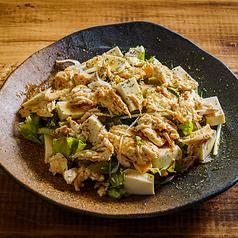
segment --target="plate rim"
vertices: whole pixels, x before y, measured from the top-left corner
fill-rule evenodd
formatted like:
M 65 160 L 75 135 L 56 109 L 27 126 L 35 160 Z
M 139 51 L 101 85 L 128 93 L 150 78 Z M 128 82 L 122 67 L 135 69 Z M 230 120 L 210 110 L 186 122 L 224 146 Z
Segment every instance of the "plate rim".
M 153 217 L 166 215 L 171 213 L 180 211 L 184 210 L 208 200 L 226 191 L 233 186 L 238 182 L 238 173 L 234 180 L 229 182 L 227 185 L 213 192 L 208 195 L 199 198 L 199 199 L 191 201 L 184 205 L 170 209 L 166 211 L 149 213 L 131 214 L 120 215 L 116 214 L 107 214 L 91 212 L 86 211 L 79 208 L 71 207 L 53 200 L 30 187 L 10 173 L 7 168 L 4 167 L 0 160 L 0 166 L 3 171 L 12 179 L 29 192 L 44 201 L 56 206 L 67 210 L 85 215 L 89 215 L 98 217 L 109 218 L 129 219 Z M 1 91 L 5 84 L 15 71 L 20 67 L 27 61 L 32 57 L 39 52 L 48 48 L 60 41 L 62 41 L 67 38 L 79 32 L 91 30 L 97 28 L 107 27 L 114 26 L 120 26 L 131 24 L 151 24 L 161 28 L 187 41 L 197 48 L 201 51 L 210 56 L 220 63 L 238 80 L 237 76 L 231 71 L 229 67 L 216 57 L 212 55 L 187 38 L 180 34 L 161 25 L 154 23 L 146 21 L 133 21 L 129 22 L 119 23 L 114 24 L 110 24 L 95 26 L 83 29 L 72 33 L 46 46 L 32 54 L 28 57 L 15 69 L 10 73 L 2 85 L 0 89 Z

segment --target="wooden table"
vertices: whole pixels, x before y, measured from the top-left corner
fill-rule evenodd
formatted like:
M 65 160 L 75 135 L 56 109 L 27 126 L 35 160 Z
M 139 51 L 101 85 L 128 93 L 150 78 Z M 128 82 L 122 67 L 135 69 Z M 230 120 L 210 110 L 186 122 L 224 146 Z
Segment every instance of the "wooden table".
M 108 24 L 142 20 L 157 23 L 185 36 L 207 51 L 221 60 L 238 76 L 238 0 L 189 0 L 141 0 L 137 1 L 131 0 L 124 1 L 120 0 L 92 0 L 84 1 L 80 0 L 62 1 L 54 0 L 40 1 L 36 0 L 26 1 L 0 0 L 0 76 L 2 84 L 9 74 L 23 61 L 33 53 L 69 34 L 82 29 L 94 26 Z M 51 205 L 41 200 L 28 192 L 14 182 L 0 169 L 0 237 L 69 237 L 73 236 L 92 237 L 230 237 L 238 237 L 238 204 L 237 200 L 238 190 L 238 184 L 222 194 L 208 201 L 187 210 L 162 217 L 126 220 L 97 218 L 73 213 Z

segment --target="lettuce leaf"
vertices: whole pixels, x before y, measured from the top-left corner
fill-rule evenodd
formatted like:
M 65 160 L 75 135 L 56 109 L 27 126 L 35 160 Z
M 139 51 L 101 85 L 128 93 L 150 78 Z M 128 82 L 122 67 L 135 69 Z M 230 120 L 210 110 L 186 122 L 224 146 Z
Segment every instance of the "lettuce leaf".
M 125 196 L 127 196 L 125 189 L 126 188 L 121 187 L 123 188 L 111 188 L 107 190 L 107 191 L 109 195 L 110 196 L 114 198 L 119 199 L 124 195 Z
M 43 127 L 39 128 L 37 133 L 40 134 L 44 134 L 49 135 L 55 137 L 57 137 L 57 134 L 54 129 L 53 129 L 46 127 Z
M 74 154 L 79 151 L 83 150 L 86 145 L 85 143 L 78 139 L 71 137 L 59 137 L 61 138 L 57 138 L 53 139 L 53 155 L 58 154 L 56 153 L 61 153 L 67 158 L 69 158 L 70 155 Z
M 19 123 L 19 127 L 18 130 L 20 131 L 24 138 L 26 138 L 26 139 L 36 143 L 43 144 L 43 135 L 41 135 L 37 133 L 39 128 L 42 127 L 42 123 L 39 116 L 36 116 L 38 115 L 34 113 L 32 114 L 31 114 L 27 117 L 26 118 L 24 122 Z
M 121 168 L 117 173 L 112 174 L 109 181 L 111 185 L 113 188 L 117 188 L 123 185 L 125 178 L 125 174 Z
M 88 167 L 91 171 L 102 174 L 108 174 L 109 172 L 109 162 L 107 161 L 99 161 L 101 162 L 90 163 Z
M 107 191 L 107 192 L 111 197 L 119 199 L 124 195 L 125 196 L 129 195 L 128 193 L 127 195 L 125 188 L 124 189 L 123 185 L 125 178 L 125 174 L 123 170 L 124 169 L 120 169 L 119 171 L 111 175 L 111 177 L 109 179 L 110 186 L 109 187 Z
M 144 62 L 145 58 L 145 51 L 141 52 L 138 56 L 138 59 L 143 60 Z
M 37 113 L 31 113 L 25 120 L 24 122 L 19 123 L 19 127 L 18 129 L 21 133 L 25 139 L 29 140 L 36 143 L 42 144 L 44 143 L 44 139 L 43 134 L 46 134 L 51 135 L 55 137 L 57 136 L 54 131 L 58 126 L 57 127 L 58 121 L 58 116 L 56 112 L 53 117 L 49 118 L 44 118 L 37 115 Z
M 189 122 L 187 122 L 183 124 L 178 125 L 178 129 L 181 130 L 184 135 L 185 136 L 186 136 L 192 133 L 193 131 L 193 122 L 191 121 Z
M 168 89 L 167 87 L 168 91 L 178 97 L 182 96 L 181 95 L 181 94 L 178 89 L 179 88 L 168 87 Z

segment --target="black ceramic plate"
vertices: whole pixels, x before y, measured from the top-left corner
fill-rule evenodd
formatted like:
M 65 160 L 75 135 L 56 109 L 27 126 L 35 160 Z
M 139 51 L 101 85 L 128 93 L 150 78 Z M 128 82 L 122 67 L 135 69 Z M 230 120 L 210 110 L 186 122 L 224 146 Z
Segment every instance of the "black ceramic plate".
M 238 81 L 232 72 L 221 62 L 185 38 L 159 25 L 146 22 L 133 22 L 121 24 L 101 26 L 87 29 L 72 34 L 37 52 L 24 62 L 8 79 L 0 91 L 0 109 L 1 117 L 0 132 L 1 136 L 0 145 L 0 162 L 2 168 L 16 181 L 31 192 L 46 201 L 72 211 L 104 217 L 125 218 L 136 218 L 162 215 L 187 208 L 220 194 L 236 183 L 238 179 L 237 143 L 238 139 L 237 119 L 238 111 Z M 57 70 L 54 60 L 69 58 L 78 60 L 82 62 L 98 54 L 102 54 L 116 45 L 126 51 L 131 47 L 142 45 L 146 48 L 146 57 L 155 56 L 163 63 L 170 67 L 181 65 L 195 79 L 200 83 L 199 92 L 203 91 L 203 96 L 208 97 L 214 95 L 218 96 L 226 116 L 226 123 L 222 128 L 220 151 L 211 163 L 203 165 L 195 164 L 189 171 L 157 191 L 155 196 L 132 196 L 119 200 L 108 197 L 99 198 L 93 189 L 84 187 L 80 192 L 75 192 L 73 187 L 66 185 L 61 176 L 52 176 L 44 162 L 44 155 L 43 148 L 23 139 L 17 130 L 18 124 L 21 119 L 17 113 L 23 100 L 22 94 L 25 90 L 26 85 L 33 84 L 39 84 L 43 81 L 51 79 Z

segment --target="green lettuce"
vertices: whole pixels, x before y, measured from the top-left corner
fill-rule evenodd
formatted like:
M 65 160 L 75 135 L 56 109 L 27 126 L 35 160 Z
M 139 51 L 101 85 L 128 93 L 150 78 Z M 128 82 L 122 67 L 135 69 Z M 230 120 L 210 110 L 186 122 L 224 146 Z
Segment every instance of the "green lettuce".
M 37 113 L 31 113 L 25 120 L 24 122 L 19 123 L 19 127 L 18 129 L 21 133 L 25 139 L 29 140 L 36 143 L 43 144 L 44 140 L 44 134 L 50 135 L 56 137 L 55 129 L 57 128 L 58 120 L 58 116 L 56 112 L 53 117 L 47 118 L 49 117 L 44 118 L 37 115 Z
M 145 58 L 145 51 L 141 52 L 138 56 L 138 59 L 143 60 L 144 62 Z
M 102 174 L 108 174 L 109 172 L 109 162 L 107 161 L 99 161 L 101 162 L 90 163 L 88 167 L 91 171 Z
M 122 188 L 111 188 L 107 190 L 108 195 L 114 198 L 119 199 L 123 196 L 121 195 L 127 196 L 125 188 L 121 187 Z
M 183 124 L 178 125 L 178 129 L 181 130 L 184 135 L 185 136 L 186 136 L 192 133 L 193 129 L 193 122 L 191 121 L 189 122 L 187 122 Z
M 107 191 L 107 192 L 111 197 L 119 199 L 124 195 L 125 196 L 127 196 L 125 188 L 124 189 L 123 185 L 125 178 L 125 174 L 123 170 L 121 168 L 118 172 L 111 174 L 111 177 L 109 179 L 110 186 L 109 187 Z
M 43 144 L 43 135 L 38 134 L 38 129 L 42 127 L 42 122 L 39 116 L 36 116 L 38 115 L 34 113 L 32 114 L 31 114 L 27 117 L 26 118 L 24 122 L 19 123 L 19 127 L 18 129 L 21 133 L 25 139 L 29 140 L 36 143 Z
M 180 93 L 178 89 L 179 88 L 168 87 L 168 89 L 167 87 L 168 91 L 178 97 L 180 97 L 181 94 Z
M 40 134 L 44 134 L 49 135 L 55 137 L 57 137 L 57 134 L 54 129 L 53 129 L 46 127 L 43 127 L 39 128 L 37 133 Z
M 53 139 L 53 155 L 59 153 L 63 154 L 66 158 L 69 158 L 70 155 L 74 154 L 79 151 L 83 150 L 86 145 L 85 143 L 78 139 L 71 137 L 59 137 L 61 138 L 57 138 Z

